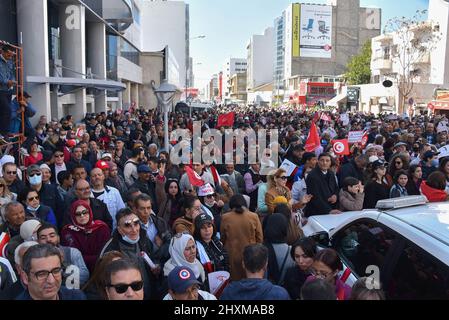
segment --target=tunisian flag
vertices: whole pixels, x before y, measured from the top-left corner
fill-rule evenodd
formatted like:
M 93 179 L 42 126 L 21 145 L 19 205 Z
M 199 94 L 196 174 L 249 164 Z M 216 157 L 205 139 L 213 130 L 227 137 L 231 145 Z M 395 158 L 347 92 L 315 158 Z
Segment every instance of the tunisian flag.
M 313 152 L 321 145 L 320 142 L 320 138 L 317 130 L 316 125 L 313 121 L 312 123 L 307 140 L 306 141 L 305 150 L 308 152 Z
M 334 140 L 333 143 L 333 150 L 336 155 L 344 156 L 345 155 L 350 155 L 349 145 L 348 143 L 348 139 L 344 139 L 342 140 Z
M 199 187 L 204 185 L 205 183 L 202 179 L 191 167 L 187 166 L 185 166 L 185 170 L 188 176 L 190 183 L 194 186 Z
M 227 126 L 232 127 L 234 123 L 235 115 L 235 113 L 233 112 L 229 112 L 231 113 L 223 114 L 219 115 L 218 120 L 218 124 L 217 122 L 216 128 L 219 128 L 223 126 Z

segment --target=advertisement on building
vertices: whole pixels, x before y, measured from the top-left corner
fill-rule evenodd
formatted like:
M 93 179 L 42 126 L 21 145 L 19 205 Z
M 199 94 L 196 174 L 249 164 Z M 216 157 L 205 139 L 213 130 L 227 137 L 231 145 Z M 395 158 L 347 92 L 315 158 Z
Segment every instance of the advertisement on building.
M 300 55 L 300 4 L 292 4 L 293 8 L 292 25 L 292 57 L 299 57 Z
M 332 6 L 302 4 L 300 12 L 300 57 L 326 58 L 331 58 L 332 54 Z

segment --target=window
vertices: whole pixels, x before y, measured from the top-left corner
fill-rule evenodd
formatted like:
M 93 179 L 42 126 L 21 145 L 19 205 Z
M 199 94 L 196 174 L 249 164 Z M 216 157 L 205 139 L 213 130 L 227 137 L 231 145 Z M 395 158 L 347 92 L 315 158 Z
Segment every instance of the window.
M 406 240 L 404 248 L 393 271 L 389 285 L 384 287 L 388 299 L 412 300 L 415 299 L 449 299 L 449 267 L 412 243 Z
M 389 251 L 397 236 L 384 226 L 372 220 L 363 220 L 355 222 L 339 232 L 336 236 L 334 242 L 335 248 L 346 265 L 354 272 L 357 277 L 361 277 L 366 276 L 366 268 L 371 265 L 378 266 L 381 271 Z

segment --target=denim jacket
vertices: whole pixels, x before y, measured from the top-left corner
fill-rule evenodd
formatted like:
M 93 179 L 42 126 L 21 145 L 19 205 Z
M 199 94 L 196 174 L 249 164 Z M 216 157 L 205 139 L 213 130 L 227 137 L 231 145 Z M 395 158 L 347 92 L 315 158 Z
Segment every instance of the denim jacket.
M 7 93 L 11 93 L 12 89 L 7 86 L 7 81 L 11 80 L 15 81 L 15 70 L 14 65 L 12 60 L 7 61 L 4 59 L 2 55 L 0 55 L 0 92 Z

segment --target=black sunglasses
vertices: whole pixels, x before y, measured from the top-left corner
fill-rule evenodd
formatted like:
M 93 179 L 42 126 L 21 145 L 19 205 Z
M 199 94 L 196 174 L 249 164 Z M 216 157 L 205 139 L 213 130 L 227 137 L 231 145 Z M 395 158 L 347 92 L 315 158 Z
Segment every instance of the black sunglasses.
M 289 178 L 286 176 L 280 176 L 282 177 L 278 177 L 278 178 L 283 180 L 287 180 Z
M 130 286 L 133 291 L 138 291 L 142 289 L 144 284 L 144 282 L 142 281 L 136 281 L 129 284 L 119 284 L 113 285 L 111 284 L 107 286 L 109 287 L 113 287 L 118 294 L 122 294 L 126 292 Z
M 35 175 L 40 176 L 41 174 L 41 172 L 35 172 L 33 173 L 32 173 L 28 176 L 30 177 L 34 177 Z

